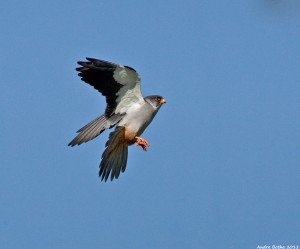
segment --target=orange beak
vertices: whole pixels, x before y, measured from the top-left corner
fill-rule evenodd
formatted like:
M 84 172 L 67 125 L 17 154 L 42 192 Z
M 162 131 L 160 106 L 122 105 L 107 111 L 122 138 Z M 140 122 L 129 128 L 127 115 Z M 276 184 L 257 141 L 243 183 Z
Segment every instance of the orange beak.
M 160 104 L 165 104 L 166 102 L 167 101 L 163 98 L 160 100 Z

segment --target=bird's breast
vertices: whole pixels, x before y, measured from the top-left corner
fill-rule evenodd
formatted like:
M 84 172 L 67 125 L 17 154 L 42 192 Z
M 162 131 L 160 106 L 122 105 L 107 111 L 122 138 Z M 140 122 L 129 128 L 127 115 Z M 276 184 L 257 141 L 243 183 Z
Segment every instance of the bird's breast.
M 151 122 L 155 114 L 155 113 L 149 106 L 145 105 L 141 105 L 141 106 L 130 109 L 128 111 L 119 124 L 120 126 L 124 126 L 132 132 L 136 134 L 135 136 L 140 136 L 146 128 Z

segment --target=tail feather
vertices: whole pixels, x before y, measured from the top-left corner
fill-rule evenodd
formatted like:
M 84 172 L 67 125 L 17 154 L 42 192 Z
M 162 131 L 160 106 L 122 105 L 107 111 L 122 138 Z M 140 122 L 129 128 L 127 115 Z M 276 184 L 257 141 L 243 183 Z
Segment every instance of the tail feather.
M 128 145 L 124 138 L 125 131 L 124 127 L 117 127 L 115 131 L 111 132 L 109 136 L 109 139 L 106 144 L 106 148 L 102 155 L 102 160 L 99 167 L 100 168 L 99 173 L 99 177 L 103 180 L 107 181 L 110 175 L 111 181 L 118 178 L 121 171 L 124 172 L 126 168 L 127 159 L 128 153 Z
M 77 131 L 79 133 L 68 145 L 68 146 L 72 146 L 79 145 L 85 142 L 87 142 L 93 139 L 99 135 L 105 130 L 110 128 L 117 124 L 120 120 L 121 119 L 121 115 L 114 115 L 108 118 L 103 114 L 92 121 Z
M 118 178 L 120 173 L 122 169 L 122 163 L 123 161 L 127 162 L 127 158 L 126 155 L 128 154 L 126 150 L 127 150 L 128 147 L 126 146 L 122 146 L 119 153 L 118 154 L 117 159 L 116 157 L 116 162 L 114 163 L 115 167 L 112 168 L 111 177 L 111 179 L 116 178 L 116 179 Z M 125 166 L 126 168 L 126 164 L 125 162 Z M 122 172 L 124 172 L 123 170 Z

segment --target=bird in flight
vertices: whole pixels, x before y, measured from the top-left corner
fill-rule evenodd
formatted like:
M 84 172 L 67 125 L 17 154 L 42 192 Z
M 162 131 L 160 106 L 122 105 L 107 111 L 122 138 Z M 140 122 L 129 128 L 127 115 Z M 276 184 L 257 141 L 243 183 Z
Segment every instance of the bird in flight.
M 88 62 L 77 62 L 81 67 L 77 68 L 78 74 L 84 82 L 88 83 L 106 97 L 106 108 L 104 113 L 77 131 L 78 135 L 67 145 L 72 146 L 79 145 L 93 139 L 102 133 L 104 130 L 116 127 L 114 131 L 109 134 L 109 139 L 106 143 L 106 147 L 102 155 L 102 160 L 99 167 L 99 177 L 106 182 L 109 176 L 111 180 L 119 178 L 120 172 L 124 172 L 126 168 L 128 153 L 128 146 L 135 144 L 142 147 L 145 152 L 150 145 L 145 139 L 140 137 L 141 135 L 153 119 L 162 105 L 166 102 L 164 98 L 158 95 L 143 97 L 141 91 L 139 74 L 131 67 L 91 58 L 86 58 Z

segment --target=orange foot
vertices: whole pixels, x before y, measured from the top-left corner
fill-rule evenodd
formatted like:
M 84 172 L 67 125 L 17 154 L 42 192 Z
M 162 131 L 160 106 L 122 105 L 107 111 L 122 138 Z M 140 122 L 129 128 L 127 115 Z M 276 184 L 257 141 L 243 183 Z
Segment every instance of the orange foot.
M 143 138 L 136 136 L 135 138 L 137 139 L 136 146 L 141 146 L 144 151 L 147 151 L 147 147 L 150 147 L 150 144 Z

